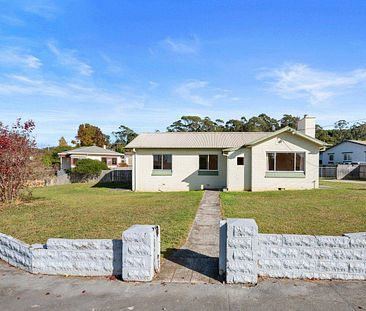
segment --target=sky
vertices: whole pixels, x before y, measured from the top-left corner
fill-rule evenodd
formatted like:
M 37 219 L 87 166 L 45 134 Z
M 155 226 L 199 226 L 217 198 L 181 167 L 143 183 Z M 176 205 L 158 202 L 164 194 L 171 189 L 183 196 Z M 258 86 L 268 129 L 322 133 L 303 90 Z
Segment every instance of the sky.
M 35 120 L 37 128 L 35 133 L 39 147 L 56 145 L 62 135 L 70 142 L 76 134 L 79 123 L 90 123 L 99 127 L 107 134 L 117 130 L 122 123 L 140 133 L 164 129 L 183 115 L 196 115 L 227 120 L 232 118 L 249 117 L 263 113 L 279 119 L 285 113 L 301 116 L 305 114 L 315 116 L 319 125 L 328 126 L 341 118 L 348 121 L 366 120 L 366 1 L 309 0 L 303 1 L 218 1 L 140 0 L 128 1 L 118 0 L 98 1 L 70 0 L 56 1 L 44 0 L 16 1 L 0 0 L 0 121 L 9 125 L 18 118 Z

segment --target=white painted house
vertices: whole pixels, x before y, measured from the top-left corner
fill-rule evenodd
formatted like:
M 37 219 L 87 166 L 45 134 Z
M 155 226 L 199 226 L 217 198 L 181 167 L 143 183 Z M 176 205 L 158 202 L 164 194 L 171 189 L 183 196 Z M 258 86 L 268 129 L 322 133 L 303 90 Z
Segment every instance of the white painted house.
M 299 121 L 298 130 L 287 127 L 274 132 L 201 132 L 157 133 L 141 134 L 125 147 L 133 150 L 133 191 L 179 191 L 217 188 L 232 191 L 240 191 L 247 190 L 254 191 L 288 189 L 305 189 L 318 188 L 319 150 L 324 148 L 325 143 L 315 138 L 315 118 L 307 117 Z
M 366 163 L 366 141 L 354 140 L 347 140 L 326 150 L 322 152 L 320 157 L 322 166 L 323 165 L 349 164 L 354 163 Z
M 98 160 L 106 163 L 109 169 L 118 168 L 123 163 L 128 164 L 124 154 L 120 153 L 104 148 L 96 146 L 89 146 L 87 147 L 82 147 L 67 151 L 59 153 L 58 154 L 60 158 L 61 166 L 60 165 L 61 170 L 67 170 L 71 169 L 75 167 L 78 160 L 83 159 L 89 159 Z

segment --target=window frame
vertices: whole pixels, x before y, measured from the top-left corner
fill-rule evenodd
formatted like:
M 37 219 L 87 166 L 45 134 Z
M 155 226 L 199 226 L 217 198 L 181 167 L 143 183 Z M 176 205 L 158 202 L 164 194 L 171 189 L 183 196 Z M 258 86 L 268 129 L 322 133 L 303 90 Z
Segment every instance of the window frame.
M 243 156 L 241 157 L 237 157 L 237 166 L 244 166 L 245 164 L 245 157 Z M 242 160 L 242 164 L 239 163 L 239 158 L 241 162 Z
M 306 170 L 306 152 L 302 151 L 293 151 L 287 152 L 289 151 L 273 151 L 269 152 L 266 152 L 266 172 L 283 172 L 288 173 L 295 172 L 293 173 L 300 172 L 301 172 L 305 174 Z M 294 164 L 293 166 L 293 170 L 277 170 L 277 154 L 293 154 L 294 159 L 293 160 Z M 296 167 L 297 167 L 296 162 L 297 154 L 302 154 L 304 159 L 304 169 L 302 170 L 297 170 Z M 274 154 L 274 161 L 273 170 L 269 170 L 269 154 Z
M 206 171 L 215 172 L 219 170 L 219 158 L 217 154 L 199 154 L 199 171 Z M 217 165 L 216 169 L 210 169 L 210 158 L 211 156 L 215 156 L 217 160 L 216 161 Z M 207 168 L 201 168 L 200 165 L 200 158 L 205 156 L 206 158 L 207 156 Z
M 153 171 L 172 171 L 173 159 L 172 154 L 164 153 L 160 153 L 158 154 L 153 154 Z M 165 156 L 170 156 L 170 163 L 171 167 L 169 168 L 164 168 L 164 157 L 167 157 Z M 159 156 L 160 158 L 160 164 L 161 168 L 155 168 L 155 156 Z
M 348 163 L 352 162 L 352 156 L 353 152 L 342 152 L 343 156 L 343 163 Z M 346 155 L 348 158 L 349 159 L 346 159 Z
M 328 163 L 333 164 L 334 162 L 334 158 L 335 154 L 333 153 L 329 153 L 327 154 L 328 156 Z M 332 156 L 332 160 L 331 158 Z

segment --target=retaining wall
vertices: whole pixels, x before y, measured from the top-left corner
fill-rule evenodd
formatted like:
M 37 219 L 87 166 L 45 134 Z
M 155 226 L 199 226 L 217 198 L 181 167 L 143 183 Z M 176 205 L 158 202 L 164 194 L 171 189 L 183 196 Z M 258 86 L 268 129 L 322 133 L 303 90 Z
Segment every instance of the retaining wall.
M 323 236 L 276 234 L 260 234 L 254 219 L 227 219 L 226 230 L 221 230 L 227 237 L 219 240 L 226 244 L 226 254 L 220 251 L 220 271 L 226 272 L 227 283 L 256 283 L 258 276 L 311 279 L 366 280 L 366 237 L 365 233 L 348 234 L 344 236 Z M 226 224 L 222 223 L 222 228 Z
M 39 244 L 28 245 L 10 236 L 0 233 L 0 259 L 5 261 L 14 266 L 35 274 L 90 276 L 122 275 L 123 280 L 128 281 L 151 281 L 155 272 L 159 270 L 160 265 L 159 256 L 156 256 L 156 252 L 160 252 L 160 235 L 158 226 L 142 225 L 135 225 L 124 232 L 123 236 L 129 236 L 137 231 L 139 232 L 128 244 L 124 244 L 123 240 L 96 239 L 49 239 L 45 245 Z M 151 263 L 150 265 L 143 265 L 137 266 L 135 276 L 124 272 L 129 269 L 128 262 L 137 262 L 141 261 L 141 254 L 143 251 L 145 261 Z M 147 239 L 154 242 L 146 244 Z M 127 251 L 123 250 L 127 247 Z

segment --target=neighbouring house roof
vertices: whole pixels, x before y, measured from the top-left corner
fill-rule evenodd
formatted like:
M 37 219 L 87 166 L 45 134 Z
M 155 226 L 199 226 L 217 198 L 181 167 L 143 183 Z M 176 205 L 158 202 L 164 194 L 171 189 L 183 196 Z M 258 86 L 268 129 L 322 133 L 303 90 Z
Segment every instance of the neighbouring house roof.
M 122 156 L 123 154 L 115 151 L 96 146 L 88 146 L 86 147 L 81 147 L 63 152 L 62 152 L 57 155 L 86 155 L 84 154 L 91 155 L 109 155 Z
M 287 127 L 275 132 L 175 132 L 153 133 L 142 133 L 126 146 L 126 148 L 205 148 L 228 149 L 233 149 L 245 146 L 250 146 L 254 144 L 259 143 L 267 139 L 286 131 L 293 131 L 306 139 L 323 146 L 325 143 Z
M 347 140 L 347 141 L 358 144 L 363 145 L 365 145 L 366 147 L 366 141 L 356 140 Z

